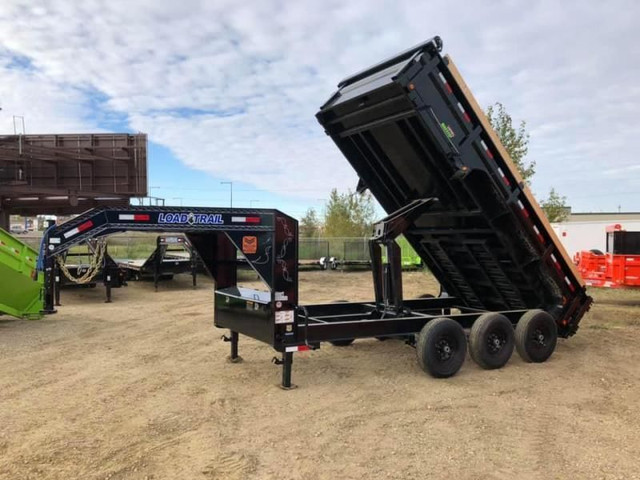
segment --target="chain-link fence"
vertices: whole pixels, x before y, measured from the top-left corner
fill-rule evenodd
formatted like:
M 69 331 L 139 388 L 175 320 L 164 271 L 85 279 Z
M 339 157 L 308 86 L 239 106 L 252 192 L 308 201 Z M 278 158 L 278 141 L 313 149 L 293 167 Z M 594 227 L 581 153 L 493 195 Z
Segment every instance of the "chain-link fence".
M 369 262 L 370 260 L 369 244 L 367 239 L 343 239 L 343 253 L 340 257 L 340 260 L 347 262 Z
M 299 251 L 298 256 L 300 261 L 309 260 L 317 260 L 323 257 L 329 257 L 329 241 L 324 239 L 314 238 L 301 238 L 299 241 Z
M 367 237 L 358 238 L 340 237 L 329 238 L 325 237 L 299 238 L 299 259 L 303 261 L 318 260 L 323 257 L 333 257 L 341 261 L 366 262 L 370 259 L 368 241 Z M 110 235 L 107 240 L 108 252 L 112 258 L 121 259 L 145 259 L 155 250 L 157 233 L 129 232 L 121 234 Z M 401 248 L 403 267 L 418 266 L 422 263 L 420 258 L 403 236 L 397 240 Z M 41 232 L 34 232 L 29 234 L 19 235 L 19 239 L 37 250 L 40 246 Z

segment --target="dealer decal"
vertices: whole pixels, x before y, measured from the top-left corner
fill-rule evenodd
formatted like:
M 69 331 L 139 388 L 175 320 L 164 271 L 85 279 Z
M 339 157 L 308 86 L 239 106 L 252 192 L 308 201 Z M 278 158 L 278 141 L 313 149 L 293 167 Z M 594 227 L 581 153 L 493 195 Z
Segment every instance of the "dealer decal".
M 256 254 L 258 246 L 258 240 L 256 236 L 243 236 L 242 241 L 242 252 L 245 254 Z

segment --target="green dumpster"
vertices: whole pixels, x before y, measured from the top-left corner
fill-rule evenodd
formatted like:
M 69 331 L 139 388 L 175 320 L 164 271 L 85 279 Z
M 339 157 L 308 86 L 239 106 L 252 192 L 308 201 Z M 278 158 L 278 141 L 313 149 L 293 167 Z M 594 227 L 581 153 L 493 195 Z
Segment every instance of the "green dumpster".
M 40 318 L 43 305 L 42 299 L 43 275 L 38 273 L 36 269 L 37 252 L 33 249 L 4 230 L 0 228 L 0 314 L 7 314 L 21 318 Z

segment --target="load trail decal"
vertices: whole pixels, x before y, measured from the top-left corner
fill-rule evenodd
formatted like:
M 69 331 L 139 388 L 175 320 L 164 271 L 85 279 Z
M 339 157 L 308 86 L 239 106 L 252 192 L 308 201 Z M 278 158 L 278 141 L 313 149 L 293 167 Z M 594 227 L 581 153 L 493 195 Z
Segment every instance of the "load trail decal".
M 183 213 L 160 213 L 158 217 L 158 223 L 163 224 L 178 224 L 201 225 L 214 225 L 225 224 L 221 214 L 205 214 Z

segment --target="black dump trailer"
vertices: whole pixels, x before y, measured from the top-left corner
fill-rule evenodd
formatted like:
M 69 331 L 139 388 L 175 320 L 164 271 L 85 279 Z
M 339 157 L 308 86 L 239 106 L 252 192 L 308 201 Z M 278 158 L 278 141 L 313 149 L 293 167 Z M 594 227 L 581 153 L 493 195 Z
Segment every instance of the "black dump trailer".
M 338 90 L 320 109 L 316 118 L 359 175 L 358 191 L 369 189 L 389 215 L 376 226 L 371 246 L 377 309 L 394 305 L 399 315 L 408 305 L 403 300 L 394 238 L 402 233 L 440 283 L 448 298 L 455 298 L 455 306 L 463 315 L 441 315 L 436 324 L 416 325 L 416 332 L 422 330 L 418 343 L 421 362 L 435 354 L 425 347 L 442 332 L 447 332 L 447 352 L 463 338 L 455 324 L 471 328 L 471 352 L 481 365 L 490 367 L 492 354 L 499 356 L 511 341 L 512 333 L 498 327 L 507 317 L 515 327 L 515 340 L 524 359 L 536 361 L 545 359 L 555 343 L 555 335 L 570 337 L 593 300 L 586 294 L 584 283 L 508 154 L 500 142 L 450 57 L 441 55 L 442 40 L 434 38 L 347 78 L 339 83 Z M 391 259 L 389 268 L 382 268 L 380 264 L 380 246 L 386 247 Z M 496 346 L 488 351 L 476 341 L 479 335 Z M 449 373 L 443 364 L 442 371 L 426 369 L 437 375 Z M 471 322 L 465 315 L 477 313 Z M 488 334 L 495 327 L 496 335 Z
M 117 263 L 120 268 L 127 272 L 127 279 L 133 279 L 137 280 L 150 279 L 154 280 L 154 287 L 157 292 L 160 280 L 172 279 L 174 275 L 183 274 L 191 274 L 193 287 L 197 286 L 197 279 L 198 259 L 197 254 L 186 237 L 182 235 L 157 235 L 156 240 L 156 246 L 153 252 L 145 259 L 134 260 L 130 259 L 118 259 Z
M 45 310 L 53 311 L 51 272 L 55 257 L 74 244 L 87 239 L 129 230 L 185 233 L 215 281 L 214 325 L 230 330 L 231 361 L 238 361 L 239 333 L 263 341 L 282 354 L 273 362 L 282 366 L 282 388 L 292 388 L 291 373 L 294 352 L 317 349 L 323 341 L 345 347 L 358 338 L 398 338 L 415 347 L 419 366 L 434 377 L 451 377 L 463 366 L 468 344 L 472 358 L 485 369 L 500 368 L 507 363 L 515 347 L 526 362 L 544 362 L 554 351 L 558 335 L 565 338 L 575 333 L 581 318 L 592 303 L 584 284 L 544 216 L 451 60 L 440 55 L 442 43 L 437 37 L 340 82 L 339 89 L 317 113 L 318 120 L 360 176 L 359 189 L 369 188 L 389 215 L 376 225 L 369 243 L 375 297 L 369 301 L 303 305 L 298 300 L 298 221 L 279 211 L 189 207 L 131 207 L 125 210 L 95 209 L 47 232 L 43 238 L 45 277 Z M 438 298 L 403 298 L 401 254 L 396 238 L 403 234 L 443 287 Z M 265 291 L 237 285 L 238 252 L 265 283 Z

